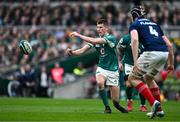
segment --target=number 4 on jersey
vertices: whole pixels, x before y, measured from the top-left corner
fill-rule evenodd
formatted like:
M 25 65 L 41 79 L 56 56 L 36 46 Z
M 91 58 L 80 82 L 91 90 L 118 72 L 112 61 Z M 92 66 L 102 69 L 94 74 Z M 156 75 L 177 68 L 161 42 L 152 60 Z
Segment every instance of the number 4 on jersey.
M 149 26 L 149 30 L 151 35 L 153 35 L 158 36 L 158 32 L 154 29 L 153 28 L 152 26 Z

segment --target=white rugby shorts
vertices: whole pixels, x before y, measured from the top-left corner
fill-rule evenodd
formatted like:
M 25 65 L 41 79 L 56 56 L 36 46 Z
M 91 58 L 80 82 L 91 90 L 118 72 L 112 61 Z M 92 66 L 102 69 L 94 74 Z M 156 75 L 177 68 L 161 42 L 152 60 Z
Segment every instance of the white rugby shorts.
M 100 67 L 97 67 L 96 74 L 96 76 L 100 74 L 104 76 L 106 79 L 105 85 L 106 84 L 108 86 L 118 86 L 119 84 L 119 74 L 118 70 L 116 71 L 112 71 L 106 70 Z
M 145 51 L 147 52 L 143 52 L 138 59 L 138 64 L 139 68 L 147 74 L 153 77 L 160 71 L 163 70 L 164 67 L 167 61 L 168 57 L 168 52 L 151 51 L 150 51 Z
M 125 75 L 128 75 L 132 73 L 133 67 L 133 66 L 128 64 L 124 64 L 124 69 Z

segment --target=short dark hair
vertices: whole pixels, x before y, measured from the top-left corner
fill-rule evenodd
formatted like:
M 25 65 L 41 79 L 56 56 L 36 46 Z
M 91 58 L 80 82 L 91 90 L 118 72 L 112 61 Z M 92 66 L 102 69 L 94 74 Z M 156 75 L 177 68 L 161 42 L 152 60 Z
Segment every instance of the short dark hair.
M 144 17 L 146 13 L 144 8 L 141 6 L 136 6 L 131 10 L 131 14 L 133 18 L 133 20 L 134 20 L 139 17 Z
M 99 19 L 97 22 L 97 24 L 105 24 L 103 25 L 108 26 L 108 21 L 105 19 Z

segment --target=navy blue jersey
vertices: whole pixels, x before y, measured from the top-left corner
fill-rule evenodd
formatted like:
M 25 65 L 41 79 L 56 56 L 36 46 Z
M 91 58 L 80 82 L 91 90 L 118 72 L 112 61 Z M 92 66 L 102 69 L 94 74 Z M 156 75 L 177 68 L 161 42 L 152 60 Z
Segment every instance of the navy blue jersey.
M 166 44 L 163 39 L 162 36 L 164 35 L 159 25 L 147 19 L 141 18 L 139 18 L 130 25 L 130 31 L 134 30 L 134 29 L 138 31 L 139 41 L 141 42 L 144 47 L 144 51 L 160 51 L 164 52 L 168 51 Z

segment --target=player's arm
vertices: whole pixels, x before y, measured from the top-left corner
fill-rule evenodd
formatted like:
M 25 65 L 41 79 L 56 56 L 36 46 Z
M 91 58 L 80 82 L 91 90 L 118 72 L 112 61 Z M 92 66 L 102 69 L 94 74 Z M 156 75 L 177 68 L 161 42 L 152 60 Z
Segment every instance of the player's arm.
M 82 54 L 88 51 L 91 47 L 88 45 L 83 46 L 82 48 L 75 50 L 73 50 L 69 48 L 66 50 L 67 54 L 71 56 L 72 55 L 77 56 Z
M 169 55 L 168 56 L 168 70 L 170 71 L 174 69 L 174 57 L 173 46 L 169 40 L 166 36 L 162 36 L 162 37 L 166 44 L 168 48 Z
M 121 61 L 125 51 L 125 49 L 121 44 L 121 40 L 124 38 L 121 38 L 116 48 L 117 48 L 118 58 L 119 56 L 119 61 Z
M 133 57 L 134 62 L 134 66 L 137 66 L 138 53 L 138 49 L 139 41 L 138 40 L 139 36 L 138 38 L 138 33 L 136 29 L 134 29 L 130 31 L 131 39 L 131 45 Z
M 103 38 L 94 38 L 82 35 L 76 32 L 73 32 L 69 35 L 72 37 L 78 37 L 87 42 L 95 45 L 96 44 L 102 44 L 106 43 L 106 40 Z
M 123 69 L 122 60 L 124 53 L 125 49 L 122 47 L 120 43 L 118 43 L 117 48 L 116 46 L 118 56 L 119 66 L 121 72 Z

